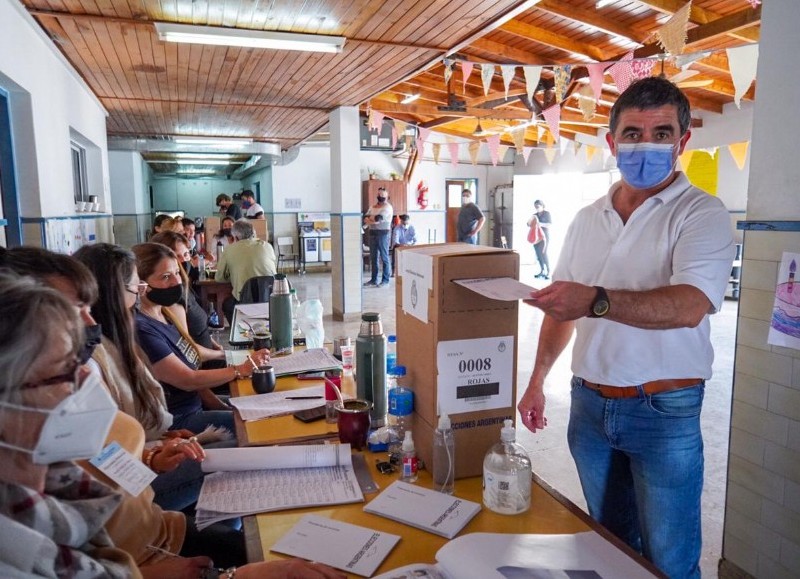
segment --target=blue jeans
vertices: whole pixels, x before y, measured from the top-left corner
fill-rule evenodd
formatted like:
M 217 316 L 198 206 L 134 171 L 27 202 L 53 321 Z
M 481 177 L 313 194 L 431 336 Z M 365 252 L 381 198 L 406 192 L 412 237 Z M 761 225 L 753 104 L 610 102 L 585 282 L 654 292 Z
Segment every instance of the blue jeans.
M 700 578 L 699 562 L 701 550 L 701 498 L 704 464 L 700 416 L 704 392 L 704 382 L 682 389 L 651 395 L 640 394 L 637 398 L 607 399 L 583 386 L 580 377 L 572 379 L 571 408 L 568 430 L 568 440 L 591 516 L 648 559 L 671 578 Z
M 201 410 L 196 412 L 187 414 L 173 414 L 173 423 L 170 428 L 172 430 L 187 429 L 195 433 L 199 433 L 209 426 L 214 426 L 227 428 L 235 437 L 235 430 L 233 414 L 233 410 Z
M 382 266 L 382 278 L 381 283 L 388 284 L 390 280 L 391 266 L 389 258 L 389 252 L 390 230 L 371 230 L 369 237 L 370 260 L 371 274 L 371 283 L 378 283 L 378 259 L 380 259 Z

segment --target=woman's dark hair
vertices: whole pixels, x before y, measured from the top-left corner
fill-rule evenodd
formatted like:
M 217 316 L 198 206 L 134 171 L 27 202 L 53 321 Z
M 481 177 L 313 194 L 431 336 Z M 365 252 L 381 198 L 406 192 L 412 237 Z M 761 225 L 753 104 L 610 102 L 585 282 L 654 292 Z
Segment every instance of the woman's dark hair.
M 73 255 L 92 272 L 97 281 L 100 297 L 91 310 L 93 318 L 101 325 L 103 335 L 115 345 L 122 359 L 123 370 L 130 384 L 136 406 L 140 409 L 142 426 L 146 429 L 156 428 L 160 422 L 160 402 L 146 382 L 146 365 L 145 358 L 139 354 L 132 312 L 125 307 L 125 296 L 126 290 L 136 269 L 136 259 L 132 252 L 119 246 L 105 243 L 99 243 L 82 247 Z
M 136 258 L 136 265 L 140 279 L 145 280 L 153 274 L 160 261 L 166 258 L 174 259 L 176 263 L 179 261 L 174 251 L 167 246 L 160 243 L 143 243 L 132 246 L 131 250 L 134 254 Z
M 26 246 L 18 246 L 4 251 L 0 256 L 0 267 L 11 271 L 19 275 L 32 277 L 47 285 L 49 278 L 62 277 L 74 286 L 78 298 L 83 304 L 91 305 L 97 300 L 98 290 L 95 278 L 90 271 L 79 261 L 68 255 L 54 252 L 43 248 Z

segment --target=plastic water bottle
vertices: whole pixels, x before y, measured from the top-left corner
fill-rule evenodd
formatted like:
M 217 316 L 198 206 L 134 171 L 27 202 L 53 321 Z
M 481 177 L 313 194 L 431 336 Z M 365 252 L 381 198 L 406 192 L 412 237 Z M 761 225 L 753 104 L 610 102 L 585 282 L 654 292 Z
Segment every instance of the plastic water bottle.
M 397 362 L 397 358 L 396 345 L 397 339 L 395 335 L 389 335 L 387 339 L 387 347 L 386 360 L 387 374 L 394 374 Z
M 486 507 L 497 513 L 513 515 L 527 511 L 530 507 L 532 469 L 531 464 L 527 451 L 520 445 L 515 442 L 516 434 L 511 420 L 507 418 L 501 431 L 501 440 L 488 451 L 485 457 L 483 471 L 483 502 Z
M 411 424 L 414 402 L 412 390 L 397 383 L 399 379 L 403 379 L 406 374 L 406 367 L 401 365 L 395 367 L 395 373 L 389 376 L 388 405 L 388 424 L 391 431 L 388 450 L 390 454 L 399 455 L 402 451 L 401 447 L 406 432 L 411 430 Z
M 224 246 L 221 239 L 217 241 L 216 248 L 216 262 L 219 263 L 221 257 L 224 251 Z
M 290 291 L 292 310 L 292 325 L 293 335 L 295 339 L 302 335 L 298 322 L 298 311 L 300 306 L 300 302 L 295 288 L 291 288 Z
M 451 427 L 451 422 L 448 414 L 442 414 L 439 419 L 438 426 L 434 432 L 433 445 L 433 471 L 434 489 L 440 492 L 453 495 L 454 489 L 455 455 L 455 446 L 453 433 Z
M 199 252 L 198 257 L 198 264 L 199 276 L 199 280 L 206 280 L 205 261 L 203 254 Z
M 405 482 L 412 483 L 416 481 L 418 477 L 418 463 L 412 433 L 409 429 L 405 434 L 402 445 L 402 467 L 401 480 Z
M 209 304 L 209 319 L 208 324 L 210 328 L 218 329 L 223 328 L 223 324 L 220 323 L 220 319 L 217 311 L 213 304 Z

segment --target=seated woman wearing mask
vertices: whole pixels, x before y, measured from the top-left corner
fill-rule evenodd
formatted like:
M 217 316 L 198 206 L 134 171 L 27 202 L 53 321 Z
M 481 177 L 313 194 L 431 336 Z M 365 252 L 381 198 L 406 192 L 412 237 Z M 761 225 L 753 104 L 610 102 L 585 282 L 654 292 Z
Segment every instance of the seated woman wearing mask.
M 221 222 L 221 230 L 214 235 L 214 242 L 215 246 L 221 240 L 223 247 L 227 247 L 235 242 L 235 239 L 232 235 L 232 228 L 235 221 L 232 217 L 224 217 Z
M 209 425 L 222 426 L 234 431 L 232 410 L 211 392 L 210 388 L 252 375 L 253 365 L 248 361 L 239 365 L 217 369 L 199 370 L 201 363 L 209 359 L 224 360 L 225 351 L 197 348 L 186 332 L 176 323 L 168 308 L 177 303 L 184 294 L 180 265 L 174 252 L 163 244 L 143 243 L 131 248 L 137 259 L 137 268 L 140 279 L 149 285 L 141 294 L 139 310 L 136 314 L 136 327 L 140 345 L 150 360 L 154 374 L 164 388 L 168 407 L 174 418 L 172 428 L 201 432 Z M 259 350 L 252 357 L 256 365 L 266 364 L 269 359 L 269 350 Z
M 0 462 L 14 467 L 0 469 L 0 534 L 5 538 L 14 536 L 14 548 L 0 549 L 0 577 L 32 576 L 97 578 L 142 577 L 131 555 L 114 545 L 104 527 L 124 497 L 71 461 L 96 456 L 102 448 L 117 411 L 114 403 L 101 384 L 96 366 L 79 366 L 77 357 L 84 342 L 82 323 L 74 306 L 57 292 L 30 279 L 0 275 L 0 373 L 4 378 L 0 383 Z M 295 559 L 246 566 L 217 573 L 224 579 L 266 576 L 279 578 L 298 577 L 340 578 L 345 576 L 323 565 L 309 564 Z M 171 557 L 142 568 L 146 577 L 199 577 L 212 563 L 207 556 L 187 558 Z

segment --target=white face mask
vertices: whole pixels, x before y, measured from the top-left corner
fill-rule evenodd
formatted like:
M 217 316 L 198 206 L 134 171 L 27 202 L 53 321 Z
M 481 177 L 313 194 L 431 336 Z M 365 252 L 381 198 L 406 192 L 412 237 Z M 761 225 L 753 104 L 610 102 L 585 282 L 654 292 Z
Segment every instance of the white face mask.
M 68 396 L 52 409 L 36 408 L 2 402 L 0 406 L 28 412 L 36 412 L 48 415 L 44 423 L 36 445 L 33 450 L 20 447 L 1 441 L 0 446 L 32 455 L 32 462 L 41 466 L 59 462 L 95 457 L 102 449 L 117 411 L 117 406 L 102 384 L 100 372 L 96 365 L 89 363 L 90 373 L 84 380 L 77 391 Z

